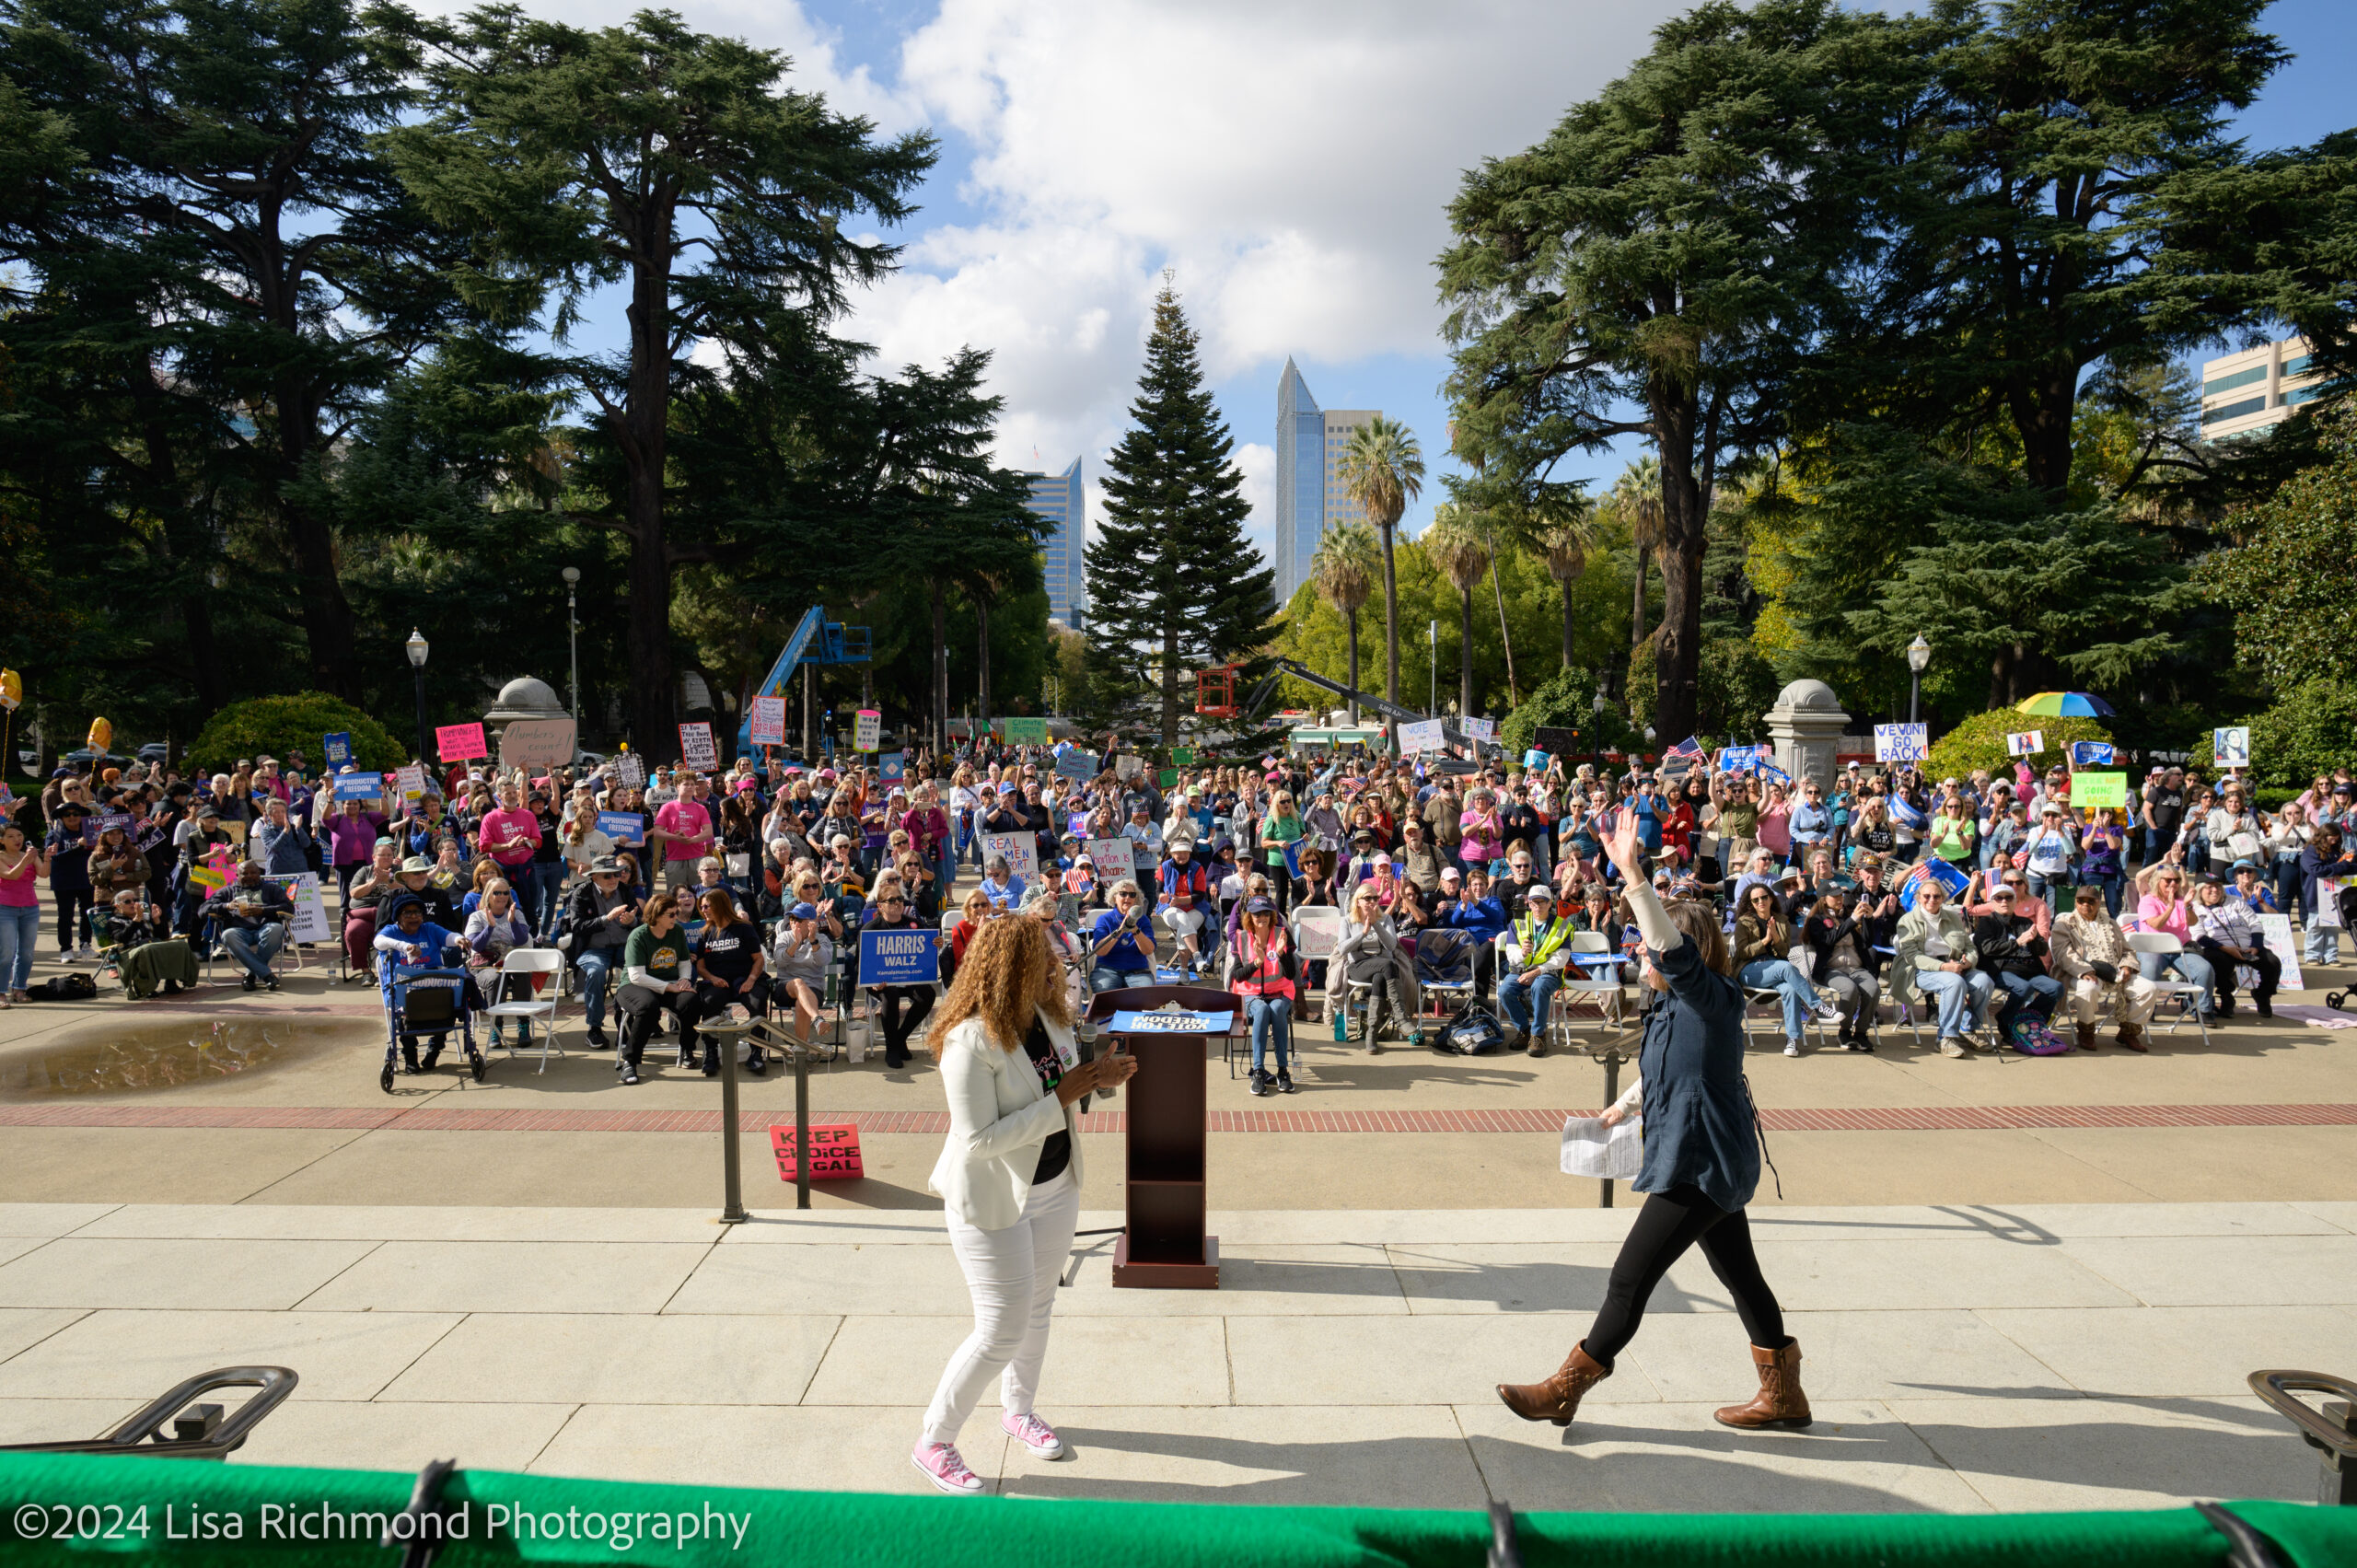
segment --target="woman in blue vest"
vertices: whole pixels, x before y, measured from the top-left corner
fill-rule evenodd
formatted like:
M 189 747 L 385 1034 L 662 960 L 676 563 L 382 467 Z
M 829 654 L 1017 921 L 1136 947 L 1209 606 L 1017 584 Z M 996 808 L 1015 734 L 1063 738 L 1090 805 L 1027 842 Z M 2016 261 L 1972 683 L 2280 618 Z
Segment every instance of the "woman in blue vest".
M 1800 1385 L 1798 1343 L 1784 1333 L 1779 1304 L 1759 1271 L 1745 1213 L 1761 1168 L 1756 1115 L 1743 1074 L 1742 997 L 1717 920 L 1705 905 L 1686 901 L 1666 907 L 1643 877 L 1634 813 L 1622 810 L 1605 841 L 1644 942 L 1643 984 L 1655 994 L 1644 1018 L 1639 1079 L 1604 1118 L 1612 1125 L 1641 1106 L 1645 1132 L 1643 1164 L 1631 1187 L 1647 1194 L 1610 1273 L 1606 1298 L 1590 1329 L 1555 1374 L 1536 1384 L 1496 1386 L 1501 1400 L 1522 1419 L 1569 1425 L 1586 1389 L 1612 1373 L 1619 1352 L 1635 1336 L 1651 1293 L 1679 1256 L 1697 1243 L 1731 1295 L 1750 1342 L 1760 1390 L 1750 1401 L 1717 1411 L 1718 1422 L 1740 1429 L 1796 1429 L 1810 1424 L 1810 1408 Z

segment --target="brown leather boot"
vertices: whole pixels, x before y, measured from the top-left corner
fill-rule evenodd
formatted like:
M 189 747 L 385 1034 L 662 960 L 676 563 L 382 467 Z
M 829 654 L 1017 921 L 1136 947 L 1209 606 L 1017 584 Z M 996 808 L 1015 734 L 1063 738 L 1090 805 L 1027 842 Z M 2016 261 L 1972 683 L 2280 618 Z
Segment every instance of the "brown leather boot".
M 2145 1054 L 2149 1049 L 2144 1038 L 2144 1030 L 2142 1025 L 2122 1022 L 2118 1028 L 2117 1042 L 2125 1049 Z
M 1558 1371 L 1547 1379 L 1532 1385 L 1497 1384 L 1497 1393 L 1508 1409 L 1526 1421 L 1548 1420 L 1559 1426 L 1567 1426 L 1575 1415 L 1580 1400 L 1590 1387 L 1610 1375 L 1610 1369 L 1593 1360 L 1580 1344 L 1576 1344 Z
M 1795 1430 L 1810 1426 L 1813 1417 L 1799 1378 L 1801 1355 L 1796 1340 L 1788 1338 L 1782 1349 L 1769 1349 L 1755 1345 L 1750 1348 L 1760 1383 L 1759 1393 L 1749 1403 L 1720 1409 L 1714 1418 L 1722 1424 L 1744 1430 Z
M 2076 1025 L 2076 1045 L 2078 1050 L 2093 1051 L 2098 1049 L 2097 1029 L 2095 1024 L 2083 1022 Z

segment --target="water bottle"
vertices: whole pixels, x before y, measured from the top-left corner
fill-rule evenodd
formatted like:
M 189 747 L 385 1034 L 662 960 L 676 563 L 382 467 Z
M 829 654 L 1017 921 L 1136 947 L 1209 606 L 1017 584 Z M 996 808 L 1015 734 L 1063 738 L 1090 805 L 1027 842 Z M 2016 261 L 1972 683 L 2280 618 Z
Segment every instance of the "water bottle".
M 1348 1038 L 1347 1006 L 1338 1003 L 1332 1007 L 1332 1039 L 1339 1043 L 1347 1043 Z

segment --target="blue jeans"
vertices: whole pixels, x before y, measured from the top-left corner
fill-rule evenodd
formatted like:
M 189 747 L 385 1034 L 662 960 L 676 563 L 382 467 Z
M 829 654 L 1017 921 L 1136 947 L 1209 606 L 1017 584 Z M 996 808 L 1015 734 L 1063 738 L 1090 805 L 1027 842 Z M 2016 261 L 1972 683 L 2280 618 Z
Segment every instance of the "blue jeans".
M 565 869 L 564 862 L 536 862 L 529 864 L 532 885 L 529 901 L 526 904 L 520 889 L 518 892 L 518 907 L 524 910 L 536 934 L 544 938 L 553 935 Z
M 2010 1029 L 2019 1014 L 2026 1008 L 2042 1019 L 2050 1018 L 2062 989 L 2061 983 L 2050 975 L 2041 974 L 2027 976 L 2002 971 L 1993 977 L 2007 994 L 1994 1020 L 2001 1034 Z
M 2107 874 L 2083 872 L 2080 877 L 2080 885 L 2090 885 L 2101 888 L 2107 912 L 2116 920 L 2119 912 L 2125 878 L 2124 873 L 2117 872 Z
M 1497 991 L 1499 1005 L 1516 1031 L 1527 1036 L 1544 1034 L 1551 1000 L 1562 985 L 1561 976 L 1551 972 L 1541 972 L 1534 975 L 1517 974 L 1500 981 Z
M 1740 977 L 1744 987 L 1759 990 L 1774 990 L 1780 993 L 1785 1038 L 1795 1040 L 1802 1039 L 1807 1020 L 1820 1002 L 1811 982 L 1788 961 L 1780 959 L 1756 959 L 1743 966 Z
M 2278 907 L 2291 916 L 2296 928 L 2305 911 L 2300 903 L 2303 885 L 2298 855 L 2279 855 L 2273 861 L 2272 873 Z
M 0 906 L 0 993 L 17 993 L 27 989 L 42 911 L 37 906 Z
M 1918 972 L 1917 988 L 1934 1000 L 1937 1008 L 1939 1037 L 1944 1040 L 1961 1035 L 1975 1016 L 1984 1016 L 1996 987 L 1988 974 L 1975 969 L 1959 975 L 1939 971 Z
M 2067 874 L 2061 873 L 2049 875 L 2032 871 L 2026 873 L 2026 881 L 2032 894 L 2047 903 L 2050 911 L 2057 915 L 2068 912 L 2068 901 L 2064 895 L 2071 883 Z
M 1092 970 L 1091 985 L 1092 991 L 1100 992 L 1127 988 L 1150 986 L 1155 983 L 1155 976 L 1149 971 L 1115 970 L 1100 963 Z
M 233 926 L 224 928 L 220 934 L 221 944 L 232 958 L 258 981 L 269 980 L 271 960 L 283 949 L 286 942 L 287 925 L 273 921 L 254 932 Z
M 1278 1076 L 1289 1076 L 1291 998 L 1252 996 L 1246 999 L 1246 1010 L 1250 1028 L 1252 1072 L 1262 1073 L 1265 1051 L 1272 1045 Z
M 2308 913 L 2305 948 L 2305 961 L 2317 964 L 2338 964 L 2341 932 L 2340 927 L 2318 924 L 2315 911 Z
M 587 1028 L 594 1030 L 601 1028 L 605 1020 L 610 975 L 622 955 L 621 948 L 588 948 L 581 951 L 575 960 L 580 980 Z
M 2201 989 L 2197 1003 L 2199 1012 L 2205 1016 L 2212 1013 L 2214 996 L 2215 973 L 2211 961 L 2198 954 L 2188 951 L 2173 955 L 2141 953 L 2137 956 L 2140 970 L 2147 980 L 2160 980 L 2165 970 L 2173 970 L 2180 979 Z

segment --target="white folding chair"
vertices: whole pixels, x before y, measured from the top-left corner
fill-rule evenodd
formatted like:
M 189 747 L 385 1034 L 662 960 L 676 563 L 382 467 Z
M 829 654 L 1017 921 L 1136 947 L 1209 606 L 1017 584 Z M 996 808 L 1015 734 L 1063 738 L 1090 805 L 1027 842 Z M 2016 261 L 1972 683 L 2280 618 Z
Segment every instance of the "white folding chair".
M 1620 960 L 1608 934 L 1601 932 L 1573 932 L 1568 942 L 1569 956 L 1553 1005 L 1560 1009 L 1571 995 L 1593 998 L 1599 1008 L 1599 1022 L 1620 1025 L 1625 1018 L 1627 995 L 1626 985 L 1620 977 Z
M 483 1010 L 495 1025 L 502 1019 L 515 1019 L 524 1024 L 536 1017 L 544 1021 L 539 1072 L 544 1072 L 551 1047 L 554 1041 L 557 998 L 553 986 L 545 993 L 535 992 L 525 1000 L 504 1000 L 491 1005 Z M 499 970 L 504 993 L 509 976 L 526 977 L 524 983 L 528 989 L 531 976 L 557 976 L 563 965 L 563 956 L 552 947 L 524 947 L 509 950 Z M 502 1046 L 511 1059 L 517 1053 L 503 1034 Z
M 2179 1005 L 2179 1012 L 2170 1026 L 2170 1033 L 2179 1028 L 2189 1013 L 2196 1019 L 2206 1048 L 2210 1043 L 2207 1028 L 2207 1016 L 2199 1009 L 2203 987 L 2173 976 L 2165 969 L 2163 974 L 2152 981 L 2165 1001 L 2174 996 Z M 2178 956 L 2185 950 L 2182 942 L 2173 935 L 2156 932 L 2127 932 L 2129 948 L 2135 953 L 2159 955 L 2165 958 Z

